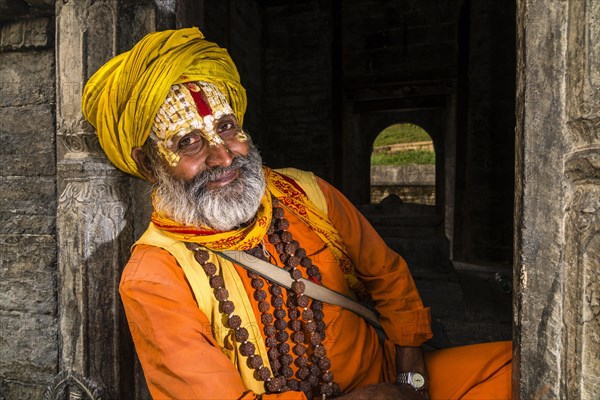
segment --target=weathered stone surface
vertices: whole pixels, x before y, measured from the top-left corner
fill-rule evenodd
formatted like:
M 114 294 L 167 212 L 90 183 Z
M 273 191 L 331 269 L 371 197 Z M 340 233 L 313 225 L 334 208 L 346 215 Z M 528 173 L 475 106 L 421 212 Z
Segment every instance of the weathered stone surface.
M 30 106 L 0 108 L 0 142 L 4 144 L 0 150 L 3 158 L 10 161 L 3 164 L 0 170 L 0 176 L 52 176 L 56 173 L 55 148 L 55 134 L 54 113 L 52 105 L 42 104 Z
M 0 234 L 54 234 L 56 213 L 56 186 L 54 177 L 3 177 L 1 182 L 3 195 L 0 199 Z
M 50 234 L 54 233 L 56 228 L 55 221 L 55 216 L 33 215 L 15 215 L 14 213 L 8 212 L 0 211 L 0 224 L 2 224 L 2 229 L 0 229 L 0 234 Z
M 0 107 L 0 117 L 2 122 L 0 125 L 0 134 L 8 136 L 18 136 L 18 139 L 25 140 L 29 137 L 28 142 L 39 141 L 45 142 L 49 148 L 54 141 L 51 137 L 55 128 L 54 121 L 54 107 L 50 104 L 40 104 L 38 105 L 33 105 L 9 107 Z M 26 148 L 30 143 L 21 142 Z M 49 171 L 49 174 L 53 175 L 53 171 Z M 54 149 L 48 148 L 49 152 Z
M 29 7 L 27 3 L 23 0 L 2 0 L 0 3 L 0 21 L 8 21 L 14 18 L 19 17 L 25 15 L 29 11 Z
M 35 7 L 43 9 L 48 9 L 53 10 L 55 4 L 55 0 L 26 0 L 26 1 L 31 7 Z
M 380 185 L 391 185 L 395 184 L 400 185 L 406 184 L 421 185 L 431 185 L 435 184 L 435 165 L 402 165 L 400 166 L 375 166 L 371 167 L 371 184 Z
M 57 325 L 56 316 L 14 311 L 0 311 L 0 326 L 2 326 L 2 340 L 0 344 L 0 351 L 3 355 L 0 359 L 0 375 L 18 378 L 18 381 L 31 383 L 36 382 L 49 382 L 57 370 L 58 347 L 57 342 Z
M 35 384 L 0 378 L 0 398 L 5 399 L 13 399 L 42 400 L 45 389 L 45 384 Z
M 8 311 L 23 310 L 35 314 L 56 315 L 56 242 L 54 236 L 48 235 L 11 235 L 1 234 L 0 239 L 0 247 L 2 251 L 0 270 L 2 278 L 0 282 L 0 310 Z
M 514 399 L 555 398 L 596 399 L 600 383 L 600 312 L 600 282 L 598 278 L 600 238 L 600 191 L 600 138 L 598 129 L 600 118 L 600 92 L 593 83 L 597 72 L 595 53 L 597 47 L 599 6 L 595 1 L 570 1 L 553 3 L 551 8 L 543 1 L 521 0 L 518 7 L 519 28 L 518 37 L 517 147 L 516 246 L 515 346 L 514 381 L 521 383 L 514 391 Z
M 38 50 L 40 51 L 0 53 L 0 107 L 13 106 L 21 106 L 35 104 L 53 104 L 55 92 L 54 63 L 54 52 L 51 50 Z
M 55 177 L 31 177 L 27 178 L 19 177 L 5 177 L 3 180 L 3 195 L 0 199 L 0 211 L 9 212 L 22 215 L 41 215 L 54 216 L 56 211 L 55 189 Z
M 52 32 L 50 28 L 50 20 L 47 18 L 32 19 L 3 24 L 0 35 L 0 51 L 19 50 L 38 48 L 45 48 L 52 44 Z

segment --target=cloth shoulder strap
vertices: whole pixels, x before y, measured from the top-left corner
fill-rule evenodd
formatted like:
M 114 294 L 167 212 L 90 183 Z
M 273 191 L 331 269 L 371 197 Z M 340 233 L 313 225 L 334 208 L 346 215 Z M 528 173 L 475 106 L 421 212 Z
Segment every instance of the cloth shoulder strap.
M 306 279 L 300 277 L 300 280 L 305 286 L 304 294 L 313 299 L 326 303 L 339 306 L 349 310 L 360 316 L 377 329 L 383 329 L 376 314 L 365 306 L 342 294 Z M 294 281 L 288 272 L 281 268 L 239 250 L 225 250 L 218 253 L 223 257 L 237 264 L 250 271 L 257 273 L 267 280 L 291 290 Z
M 188 250 L 184 242 L 171 238 L 163 233 L 151 223 L 149 227 L 135 244 L 144 244 L 162 248 L 174 256 L 184 272 L 193 292 L 199 308 L 207 317 L 211 325 L 212 333 L 221 350 L 234 364 L 238 370 L 245 386 L 256 393 L 261 394 L 265 392 L 264 383 L 253 378 L 254 370 L 247 366 L 246 359 L 239 353 L 239 344 L 235 339 L 233 330 L 225 327 L 219 307 L 219 303 L 216 299 L 210 286 L 208 277 L 195 259 L 192 251 Z M 217 268 L 217 274 L 223 276 L 230 300 L 236 305 L 235 313 L 240 316 L 250 334 L 250 339 L 256 346 L 256 352 L 263 360 L 263 365 L 268 366 L 270 365 L 264 341 L 258 327 L 259 327 L 249 299 L 244 287 L 234 266 L 230 261 L 218 256 L 213 252 L 209 252 L 210 260 Z

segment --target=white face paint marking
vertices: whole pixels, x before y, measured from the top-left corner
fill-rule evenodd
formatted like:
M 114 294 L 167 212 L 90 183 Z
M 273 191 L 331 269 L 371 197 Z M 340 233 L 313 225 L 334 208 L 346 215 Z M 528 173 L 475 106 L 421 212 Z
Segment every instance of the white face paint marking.
M 210 146 L 225 145 L 225 143 L 216 130 L 215 123 L 223 116 L 233 114 L 233 110 L 224 95 L 215 85 L 207 82 L 177 84 L 173 85 L 165 101 L 157 113 L 151 132 L 152 137 L 157 143 L 158 149 L 169 165 L 176 167 L 180 161 L 180 156 L 177 152 L 176 144 L 180 138 L 195 130 L 199 132 Z M 203 93 L 213 114 L 201 117 L 190 91 Z M 241 131 L 236 137 L 241 141 L 247 141 L 247 136 Z

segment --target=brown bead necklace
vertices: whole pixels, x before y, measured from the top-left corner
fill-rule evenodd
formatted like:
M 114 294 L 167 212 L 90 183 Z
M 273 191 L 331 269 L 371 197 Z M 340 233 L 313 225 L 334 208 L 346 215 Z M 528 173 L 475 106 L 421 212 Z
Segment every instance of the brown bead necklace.
M 236 340 L 240 343 L 240 353 L 248 358 L 248 366 L 256 370 L 255 378 L 265 382 L 265 389 L 271 393 L 302 390 L 309 400 L 315 396 L 323 397 L 340 395 L 339 385 L 333 381 L 333 375 L 330 370 L 331 363 L 322 344 L 325 337 L 325 326 L 322 302 L 308 298 L 304 293 L 305 284 L 300 280 L 303 276 L 299 267 L 304 268 L 309 279 L 318 284 L 321 284 L 321 275 L 318 268 L 288 230 L 290 222 L 284 217 L 285 212 L 278 204 L 278 200 L 273 197 L 273 217 L 267 236 L 270 243 L 274 245 L 284 269 L 289 272 L 293 280 L 291 289 L 286 289 L 287 301 L 284 302 L 282 287 L 265 280 L 256 273 L 247 271 L 254 291 L 253 297 L 258 303 L 272 375 L 268 368 L 263 365 L 262 358 L 255 354 L 255 345 L 248 340 L 249 332 L 241 326 L 241 318 L 233 313 L 236 307 L 229 299 L 222 276 L 216 275 L 216 266 L 208 261 L 210 254 L 195 243 L 186 243 L 187 248 L 195 252 L 195 257 L 209 278 L 209 282 L 222 312 L 228 316 L 227 326 L 235 331 Z M 268 261 L 273 258 L 261 245 L 246 251 L 255 257 Z M 271 304 L 267 301 L 266 284 L 271 295 Z M 296 358 L 289 354 L 290 346 L 288 339 L 293 343 L 292 351 Z M 295 374 L 291 367 L 292 363 L 298 368 Z M 273 305 L 273 314 L 269 313 Z M 287 313 L 289 320 L 284 319 Z

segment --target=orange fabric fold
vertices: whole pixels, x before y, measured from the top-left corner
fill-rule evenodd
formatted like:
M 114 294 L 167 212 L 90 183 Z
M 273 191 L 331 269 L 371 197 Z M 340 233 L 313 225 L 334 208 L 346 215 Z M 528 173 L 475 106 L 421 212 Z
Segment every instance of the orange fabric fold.
M 426 353 L 426 362 L 430 377 L 429 391 L 432 399 L 457 400 L 511 400 L 512 350 L 512 342 L 504 341 L 457 347 Z

